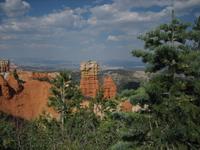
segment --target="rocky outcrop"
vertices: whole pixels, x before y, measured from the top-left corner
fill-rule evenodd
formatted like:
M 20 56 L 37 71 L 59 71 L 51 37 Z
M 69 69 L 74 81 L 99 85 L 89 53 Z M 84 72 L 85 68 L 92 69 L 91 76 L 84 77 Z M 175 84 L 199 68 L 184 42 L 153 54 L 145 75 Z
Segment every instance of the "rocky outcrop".
M 111 98 L 114 98 L 116 96 L 117 90 L 116 84 L 114 82 L 111 76 L 106 76 L 105 78 L 104 76 L 103 86 L 104 98 L 109 98 L 107 99 Z
M 127 112 L 140 112 L 142 110 L 147 110 L 148 109 L 148 105 L 144 105 L 144 107 L 142 107 L 138 104 L 136 105 L 132 105 L 130 101 L 128 100 L 121 102 L 119 105 L 120 108 L 119 109 L 120 111 Z
M 87 61 L 89 62 L 85 62 L 81 63 L 81 67 L 80 68 L 81 72 L 81 76 L 80 87 L 82 94 L 86 97 L 94 97 L 96 96 L 98 91 L 99 91 L 99 83 L 98 79 L 99 65 L 94 61 Z
M 122 101 L 119 105 L 120 109 L 120 111 L 127 112 L 131 112 L 132 110 L 133 105 L 131 104 L 129 100 L 127 100 L 123 102 Z
M 140 105 L 136 105 L 132 107 L 132 112 L 138 112 L 142 110 L 142 107 Z
M 53 109 L 54 108 L 48 107 L 48 100 L 49 94 L 50 96 L 49 90 L 51 87 L 50 83 L 46 82 L 42 82 L 37 80 L 30 80 L 28 81 L 27 81 L 23 84 L 24 88 L 20 93 L 13 96 L 10 100 L 6 100 L 3 96 L 0 96 L 0 111 L 4 112 L 8 114 L 29 120 L 35 119 L 37 118 L 45 112 L 47 114 L 56 118 L 59 118 L 59 114 Z
M 12 91 L 8 83 L 1 74 L 0 76 L 0 96 L 2 96 L 6 99 L 10 99 L 13 95 Z
M 6 79 L 7 79 L 7 81 L 9 85 L 15 92 L 16 93 L 18 93 L 22 91 L 23 87 L 19 82 L 16 78 L 15 80 L 14 74 L 9 74 Z
M 18 80 L 15 78 L 14 73 L 10 73 L 12 72 L 8 73 L 7 73 L 3 75 L 0 75 L 0 96 L 6 98 L 4 99 L 9 99 L 13 97 L 16 94 L 20 93 L 23 89 L 22 83 L 21 85 Z

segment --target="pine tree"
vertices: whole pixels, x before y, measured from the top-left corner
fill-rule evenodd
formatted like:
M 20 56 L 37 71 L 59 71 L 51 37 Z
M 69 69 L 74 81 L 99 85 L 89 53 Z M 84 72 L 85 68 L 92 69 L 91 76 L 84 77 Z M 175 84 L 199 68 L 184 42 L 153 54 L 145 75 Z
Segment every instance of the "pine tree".
M 200 50 L 200 15 L 196 20 L 194 26 L 193 25 L 193 30 L 191 32 L 190 37 L 191 35 L 191 40 L 193 40 L 193 45 L 194 49 L 199 50 Z
M 145 44 L 144 50 L 135 50 L 132 52 L 134 56 L 139 57 L 147 64 L 147 72 L 151 73 L 150 80 L 144 85 L 145 91 L 145 96 L 147 93 L 148 101 L 147 99 L 139 101 L 140 105 L 148 104 L 148 109 L 144 110 L 137 114 L 133 113 L 127 114 L 122 113 L 115 116 L 117 118 L 125 121 L 127 127 L 124 131 L 121 142 L 113 147 L 119 150 L 122 146 L 125 149 L 131 148 L 148 149 L 200 149 L 200 99 L 199 95 L 200 91 L 200 52 L 196 51 L 198 48 L 198 40 L 193 34 L 197 28 L 197 23 L 191 31 L 189 29 L 189 24 L 181 22 L 180 20 L 173 18 L 170 23 L 161 25 L 154 30 L 147 33 L 139 37 Z
M 52 96 L 49 99 L 49 105 L 53 107 L 54 109 L 60 113 L 60 121 L 63 127 L 66 120 L 71 114 L 73 110 L 80 107 L 80 102 L 82 98 L 82 96 L 80 92 L 78 87 L 73 81 L 69 72 L 60 72 L 60 73 L 52 82 L 53 86 L 51 89 Z

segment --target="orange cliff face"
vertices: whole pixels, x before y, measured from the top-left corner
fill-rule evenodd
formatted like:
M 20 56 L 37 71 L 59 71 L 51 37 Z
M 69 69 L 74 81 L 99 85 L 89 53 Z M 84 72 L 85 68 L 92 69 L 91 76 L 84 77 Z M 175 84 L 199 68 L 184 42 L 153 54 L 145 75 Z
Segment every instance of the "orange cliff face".
M 6 78 L 7 81 L 10 87 L 14 90 L 15 94 L 20 92 L 24 89 L 23 88 L 22 84 L 18 83 L 20 82 L 16 80 L 14 76 L 14 74 L 8 74 Z
M 3 75 L 0 75 L 0 97 L 3 97 L 5 99 L 10 99 L 12 96 L 11 89 L 7 81 L 7 80 L 4 79 Z
M 89 62 L 85 62 L 81 63 L 81 68 L 80 66 L 81 74 L 80 87 L 82 94 L 86 97 L 90 97 L 94 98 L 97 94 L 97 93 L 99 90 L 99 83 L 98 79 L 99 65 L 94 61 L 87 61 Z
M 29 120 L 34 119 L 38 117 L 44 112 L 45 112 L 49 114 L 53 117 L 58 118 L 59 114 L 52 109 L 52 108 L 48 107 L 47 102 L 48 104 L 48 98 L 50 94 L 49 90 L 51 87 L 50 83 L 46 82 L 42 82 L 37 80 L 34 80 L 30 78 L 26 78 L 26 80 L 24 84 L 23 85 L 23 89 L 20 89 L 20 85 L 17 85 L 17 83 L 13 78 L 8 76 L 5 80 L 3 77 L 0 77 L 0 85 L 1 89 L 0 102 L 0 111 L 19 117 Z M 16 90 L 15 94 L 9 97 L 9 99 L 7 98 L 7 94 L 10 89 L 9 88 L 13 89 L 11 90 Z M 27 73 L 22 73 L 25 78 Z M 29 76 L 28 72 L 27 76 Z
M 107 99 L 111 98 L 114 98 L 116 96 L 117 90 L 116 84 L 114 82 L 111 76 L 108 76 L 104 77 L 103 85 L 104 97 L 105 98 L 109 98 Z

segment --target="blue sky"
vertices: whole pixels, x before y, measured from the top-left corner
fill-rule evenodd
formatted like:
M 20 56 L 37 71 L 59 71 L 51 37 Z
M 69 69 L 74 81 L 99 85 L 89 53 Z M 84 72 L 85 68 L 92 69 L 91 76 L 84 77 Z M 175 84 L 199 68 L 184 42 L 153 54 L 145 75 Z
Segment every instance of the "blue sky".
M 134 60 L 130 53 L 131 50 L 135 48 L 142 47 L 143 43 L 137 39 L 137 36 L 155 27 L 161 23 L 169 22 L 172 6 L 174 7 L 177 17 L 181 18 L 187 21 L 193 21 L 196 17 L 200 15 L 200 0 L 0 0 L 0 54 L 1 58 L 16 58 L 21 59 L 25 58 L 51 60 L 64 60 L 81 61 L 90 59 L 99 61 L 118 60 Z

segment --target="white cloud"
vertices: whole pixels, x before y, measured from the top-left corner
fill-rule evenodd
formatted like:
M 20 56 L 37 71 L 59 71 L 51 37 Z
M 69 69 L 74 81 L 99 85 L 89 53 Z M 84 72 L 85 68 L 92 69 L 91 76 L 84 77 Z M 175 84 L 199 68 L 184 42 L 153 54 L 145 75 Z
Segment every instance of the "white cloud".
M 198 0 L 136 0 L 138 1 L 130 0 L 114 0 L 114 3 L 112 5 L 117 8 L 121 10 L 126 10 L 128 9 L 137 7 L 142 8 L 148 8 L 154 6 L 159 6 L 164 7 L 173 6 L 174 4 L 175 9 L 181 10 L 185 8 L 189 8 L 191 7 L 200 5 L 200 1 Z
M 29 2 L 28 4 L 26 1 L 20 0 L 5 0 L 5 2 L 4 3 L 0 3 L 0 11 L 3 11 L 8 17 L 12 17 L 21 16 L 25 14 L 30 8 Z
M 183 10 L 187 8 L 190 8 L 196 6 L 200 6 L 200 0 L 178 0 L 174 2 L 174 6 L 175 10 L 180 11 L 178 10 Z
M 187 9 L 191 8 L 195 6 L 200 6 L 200 1 L 198 0 L 174 0 L 176 1 L 168 0 L 137 0 L 137 2 L 132 0 L 114 0 L 114 2 L 110 4 L 106 4 L 98 6 L 91 8 L 92 18 L 89 20 L 93 22 L 91 23 L 96 26 L 97 22 L 101 24 L 109 24 L 124 23 L 133 22 L 131 23 L 138 22 L 153 22 L 153 21 L 161 19 L 166 16 L 170 16 L 171 11 L 173 6 L 177 14 L 178 15 L 182 14 L 182 10 L 183 12 L 187 7 Z M 148 11 L 139 12 L 135 11 L 131 11 L 132 8 L 138 8 L 136 7 L 144 8 L 148 8 L 152 6 L 160 6 L 164 7 L 160 12 Z
M 135 7 L 140 7 L 147 8 L 153 6 L 167 6 L 171 4 L 172 4 L 172 0 L 136 0 L 138 1 L 130 0 L 114 0 L 114 3 L 112 4 L 115 8 L 116 7 L 121 10 L 125 10 Z
M 140 12 L 132 11 L 128 9 L 120 9 L 117 4 L 119 1 L 116 2 L 111 4 L 106 4 L 94 7 L 90 9 L 92 16 L 89 20 L 89 23 L 92 25 L 98 25 L 96 26 L 103 25 L 111 25 L 112 27 L 120 24 L 132 23 L 145 22 L 151 22 L 155 20 L 158 20 L 163 17 L 169 14 L 169 8 L 161 10 L 160 12 L 150 12 L 152 11 Z M 129 1 L 127 2 L 132 2 L 133 4 L 133 1 Z
M 42 16 L 38 17 L 27 17 L 20 19 L 9 19 L 5 20 L 1 26 L 0 24 L 0 31 L 4 31 L 24 32 L 28 31 L 39 32 L 43 33 L 47 31 L 48 32 L 52 32 L 52 29 L 57 32 L 57 31 L 68 30 L 85 27 L 86 30 L 91 29 L 93 33 L 96 32 L 108 31 L 117 30 L 126 31 L 127 35 L 131 30 L 138 30 L 138 32 L 141 32 L 146 24 L 147 28 L 148 25 L 154 22 L 157 23 L 161 19 L 167 18 L 166 16 L 170 17 L 171 6 L 167 6 L 159 12 L 155 12 L 147 11 L 139 13 L 135 11 L 131 11 L 127 8 L 141 6 L 145 7 L 149 7 L 153 5 L 165 6 L 170 4 L 170 0 L 163 1 L 159 0 L 146 1 L 142 0 L 138 1 L 137 3 L 131 0 L 123 0 L 124 3 L 122 3 L 122 0 L 114 0 L 114 2 L 110 4 L 98 5 L 89 9 L 79 8 L 72 9 L 68 8 Z M 1 7 L 3 4 L 5 8 L 10 8 L 8 12 L 15 12 L 13 10 L 17 11 L 20 10 L 24 13 L 31 6 L 27 2 L 20 0 L 6 0 L 6 3 L 1 3 Z M 197 3 L 198 0 L 189 0 L 186 2 L 186 6 L 178 1 L 175 1 L 175 7 L 179 8 L 183 7 L 190 7 Z M 91 12 L 91 17 L 88 19 L 83 18 L 82 14 L 86 12 Z M 123 5 L 128 7 L 125 9 L 119 9 Z
M 75 14 L 75 10 L 69 9 L 65 9 L 65 10 L 55 13 L 50 14 L 41 18 L 40 17 L 40 22 L 42 26 L 54 26 L 70 28 L 72 27 L 73 28 L 78 28 L 85 24 L 85 22 L 82 18 L 81 15 Z
M 87 21 L 82 18 L 81 15 L 77 15 L 74 10 L 68 8 L 61 11 L 52 13 L 50 13 L 50 14 L 38 17 L 26 17 L 18 19 L 6 19 L 2 25 L 0 25 L 0 31 L 5 32 L 5 31 L 20 32 L 38 32 L 42 33 L 51 31 L 59 30 L 63 29 L 67 30 L 71 30 L 76 28 L 80 28 L 84 26 L 85 25 Z
M 0 4 L 1 10 L 3 9 L 9 17 L 3 19 L 0 25 L 0 35 L 4 35 L 0 39 L 0 46 L 5 48 L 6 44 L 14 46 L 11 48 L 14 49 L 17 45 L 20 52 L 20 47 L 30 52 L 36 49 L 41 50 L 44 56 L 51 50 L 52 57 L 61 57 L 81 57 L 85 58 L 92 57 L 101 57 L 102 59 L 110 57 L 121 57 L 122 54 L 124 59 L 130 55 L 129 51 L 134 47 L 142 46 L 142 44 L 138 42 L 137 37 L 140 34 L 150 30 L 152 28 L 163 22 L 169 21 L 171 14 L 171 0 L 137 0 L 137 2 L 133 0 L 113 0 L 113 2 L 109 4 L 99 4 L 95 6 L 86 8 L 67 8 L 38 17 L 28 16 L 19 17 L 15 18 L 14 12 L 16 12 L 17 16 L 25 14 L 31 6 L 28 3 L 22 0 L 6 0 L 6 2 Z M 184 11 L 188 13 L 190 8 L 199 5 L 199 0 L 183 0 L 181 4 L 180 0 L 175 2 L 174 5 L 177 13 Z M 162 6 L 159 11 L 154 11 L 147 8 L 152 6 Z M 145 8 L 144 11 L 134 11 L 135 6 Z M 84 18 L 84 13 L 89 13 L 90 15 Z M 112 56 L 113 52 L 115 52 L 117 56 Z M 82 50 L 83 55 L 79 56 Z M 10 3 L 15 1 L 15 5 Z M 15 8 L 17 9 L 10 9 Z M 107 42 L 112 41 L 114 42 Z
M 108 41 L 119 41 L 119 38 L 118 37 L 113 35 L 109 35 L 107 38 Z

